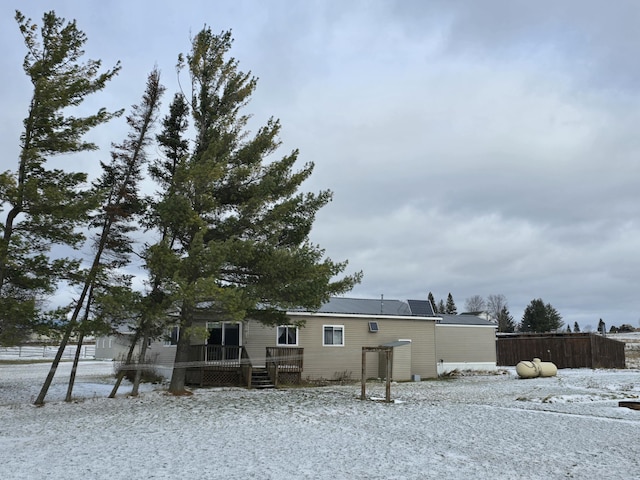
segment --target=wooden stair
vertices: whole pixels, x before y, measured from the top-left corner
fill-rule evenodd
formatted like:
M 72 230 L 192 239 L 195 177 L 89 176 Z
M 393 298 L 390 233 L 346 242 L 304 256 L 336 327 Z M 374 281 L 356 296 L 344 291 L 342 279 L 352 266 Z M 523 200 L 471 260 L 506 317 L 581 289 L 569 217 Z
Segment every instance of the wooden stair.
M 251 387 L 257 389 L 271 389 L 276 387 L 272 382 L 266 369 L 266 368 L 257 367 L 253 367 L 252 372 Z

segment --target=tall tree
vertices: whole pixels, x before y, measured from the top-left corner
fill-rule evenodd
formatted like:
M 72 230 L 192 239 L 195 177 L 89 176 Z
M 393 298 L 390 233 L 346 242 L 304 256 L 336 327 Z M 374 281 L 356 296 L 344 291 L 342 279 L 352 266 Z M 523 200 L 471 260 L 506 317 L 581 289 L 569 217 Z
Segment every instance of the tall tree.
M 172 189 L 162 191 L 153 213 L 153 223 L 166 234 L 160 243 L 150 246 L 147 252 L 147 265 L 153 278 L 162 278 L 163 291 L 175 299 L 181 330 L 170 387 L 171 392 L 178 394 L 184 391 L 188 351 L 195 314 L 201 302 L 207 301 L 210 309 L 220 320 L 235 321 L 251 318 L 269 324 L 285 322 L 285 311 L 296 306 L 315 310 L 332 295 L 348 291 L 362 278 L 360 273 L 339 277 L 346 267 L 346 262 L 336 262 L 324 257 L 324 251 L 308 238 L 317 211 L 331 200 L 331 192 L 297 193 L 300 186 L 312 173 L 314 164 L 306 163 L 298 172 L 293 169 L 299 153 L 295 150 L 279 159 L 274 156 L 279 146 L 280 121 L 271 119 L 252 136 L 246 129 L 249 116 L 242 112 L 256 86 L 256 78 L 238 69 L 238 61 L 227 56 L 232 44 L 231 32 L 213 34 L 210 28 L 205 28 L 194 37 L 190 54 L 180 58 L 180 64 L 187 69 L 191 80 L 189 106 L 195 132 L 192 151 L 164 169 L 163 178 L 171 178 Z
M 437 306 L 437 313 L 441 314 L 445 314 L 446 312 L 446 307 L 444 302 L 443 299 L 440 299 Z
M 598 332 L 602 333 L 602 334 L 606 333 L 606 325 L 604 321 L 600 318 L 599 320 L 598 327 Z
M 132 251 L 132 239 L 127 235 L 136 228 L 132 223 L 142 212 L 143 205 L 138 186 L 141 179 L 141 169 L 147 160 L 145 151 L 150 139 L 150 132 L 156 118 L 159 102 L 164 89 L 160 84 L 158 71 L 154 70 L 148 77 L 146 89 L 140 104 L 133 107 L 132 112 L 126 119 L 131 130 L 124 142 L 113 146 L 110 163 L 102 163 L 103 173 L 96 183 L 95 187 L 103 201 L 100 210 L 93 220 L 93 224 L 97 229 L 92 262 L 83 281 L 81 293 L 77 299 L 63 338 L 40 393 L 34 404 L 43 404 L 46 395 L 69 338 L 78 325 L 81 312 L 86 309 L 85 318 L 89 318 L 91 299 L 90 293 L 94 288 L 109 289 L 114 277 L 118 278 L 115 272 L 129 263 L 129 256 Z M 70 383 L 67 400 L 71 399 L 72 384 Z
M 514 320 L 509 311 L 505 304 L 500 312 L 497 317 L 498 331 L 504 333 L 511 333 L 515 331 L 516 324 L 515 326 Z
M 523 332 L 550 332 L 559 330 L 563 325 L 562 318 L 555 308 L 550 304 L 546 304 L 540 299 L 533 299 L 525 309 L 522 320 L 518 329 Z
M 453 314 L 453 315 L 457 314 L 457 308 L 454 301 L 451 293 L 449 293 L 447 298 L 446 305 L 445 313 L 448 314 Z
M 92 197 L 83 187 L 87 174 L 48 168 L 47 163 L 53 156 L 96 150 L 96 145 L 83 139 L 87 132 L 121 113 L 99 109 L 97 113 L 85 116 L 72 115 L 88 96 L 101 90 L 119 72 L 120 64 L 100 74 L 101 62 L 95 60 L 81 61 L 86 41 L 85 33 L 77 29 L 75 21 L 67 22 L 53 12 L 45 13 L 40 29 L 17 10 L 15 17 L 28 50 L 22 65 L 34 88 L 20 141 L 20 150 L 17 169 L 0 174 L 0 189 L 1 203 L 8 208 L 0 229 L 0 343 L 12 343 L 28 332 L 40 315 L 39 299 L 53 292 L 58 282 L 65 279 L 78 268 L 78 262 L 65 258 L 50 258 L 51 245 L 78 246 L 84 237 L 75 229 L 86 221 L 89 209 L 94 205 Z
M 487 309 L 489 316 L 492 320 L 497 321 L 503 309 L 508 309 L 508 305 L 506 297 L 502 294 L 492 294 L 487 297 Z
M 580 332 L 580 328 L 578 323 L 576 320 L 574 323 L 574 333 L 578 333 Z
M 479 295 L 473 295 L 465 300 L 465 312 L 482 312 L 486 310 L 486 303 L 483 297 Z

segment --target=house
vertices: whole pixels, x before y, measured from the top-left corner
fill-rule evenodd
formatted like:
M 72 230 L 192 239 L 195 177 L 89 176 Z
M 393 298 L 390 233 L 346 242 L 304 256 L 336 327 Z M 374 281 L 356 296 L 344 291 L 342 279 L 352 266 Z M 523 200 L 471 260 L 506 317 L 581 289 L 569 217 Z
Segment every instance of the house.
M 292 310 L 286 313 L 291 323 L 278 326 L 266 326 L 250 319 L 240 323 L 216 321 L 209 316 L 206 310 L 200 311 L 197 321 L 208 334 L 207 338 L 193 338 L 186 382 L 203 385 L 224 384 L 251 384 L 255 371 L 264 369 L 272 380 L 280 381 L 362 379 L 363 358 L 366 364 L 365 378 L 383 378 L 386 374 L 386 365 L 382 355 L 374 352 L 366 353 L 363 348 L 385 346 L 393 348 L 392 375 L 394 381 L 405 381 L 417 378 L 433 378 L 452 369 L 495 369 L 495 325 L 474 316 L 442 316 L 434 314 L 431 304 L 426 300 L 410 300 L 364 299 L 333 297 L 317 311 Z M 165 341 L 152 343 L 150 353 L 163 375 L 169 376 L 175 354 L 175 343 Z
M 497 361 L 496 346 L 496 338 L 497 324 L 480 316 L 465 313 L 457 315 L 440 314 L 441 319 L 436 325 L 436 354 L 438 365 L 438 376 L 456 370 L 465 370 L 488 371 L 496 370 Z
M 126 358 L 132 341 L 134 336 L 134 331 L 128 324 L 124 324 L 118 326 L 111 335 L 98 336 L 96 339 L 95 360 L 120 360 Z M 140 350 L 139 343 L 134 350 L 134 355 L 138 355 Z

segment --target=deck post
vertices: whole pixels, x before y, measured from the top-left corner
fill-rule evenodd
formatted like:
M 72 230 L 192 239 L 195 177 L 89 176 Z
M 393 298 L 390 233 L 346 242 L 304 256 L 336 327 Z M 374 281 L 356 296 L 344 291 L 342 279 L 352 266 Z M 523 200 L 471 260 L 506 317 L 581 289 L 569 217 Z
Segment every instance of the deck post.
M 391 387 L 392 365 L 392 357 L 393 351 L 392 347 L 385 350 L 386 360 L 386 380 L 385 401 L 389 404 L 391 401 Z
M 361 385 L 361 395 L 360 399 L 365 401 L 366 395 L 366 353 L 367 351 L 363 346 L 362 351 L 362 362 Z

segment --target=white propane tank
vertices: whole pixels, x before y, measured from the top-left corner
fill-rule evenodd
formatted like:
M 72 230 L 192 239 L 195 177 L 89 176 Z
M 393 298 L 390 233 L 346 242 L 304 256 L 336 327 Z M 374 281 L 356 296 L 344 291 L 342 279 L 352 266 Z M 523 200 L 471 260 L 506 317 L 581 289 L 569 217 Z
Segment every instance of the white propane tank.
M 543 362 L 538 358 L 534 358 L 533 361 L 521 361 L 516 366 L 516 371 L 520 378 L 550 377 L 557 374 L 557 366 L 551 362 Z
M 539 376 L 539 371 L 538 367 L 535 362 L 527 361 L 520 361 L 516 366 L 516 371 L 520 378 L 534 378 Z
M 539 372 L 539 376 L 544 377 L 549 377 L 556 376 L 557 372 L 557 368 L 555 364 L 551 362 L 543 362 L 538 358 L 534 358 L 533 361 L 538 366 Z

